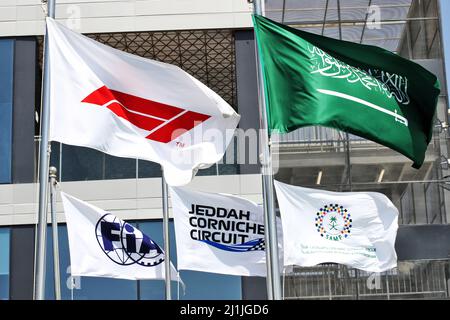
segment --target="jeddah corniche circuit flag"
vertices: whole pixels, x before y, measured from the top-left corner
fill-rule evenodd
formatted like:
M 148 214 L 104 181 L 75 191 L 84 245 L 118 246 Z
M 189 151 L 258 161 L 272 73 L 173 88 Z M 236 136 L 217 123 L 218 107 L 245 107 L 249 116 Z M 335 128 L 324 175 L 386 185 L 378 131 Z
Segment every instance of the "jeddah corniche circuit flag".
M 192 191 L 179 187 L 169 188 L 172 204 L 175 228 L 177 252 L 177 266 L 179 270 L 192 270 L 215 273 L 245 276 L 266 276 L 264 219 L 262 206 L 240 197 L 224 194 L 216 194 Z M 282 257 L 281 241 L 282 237 L 281 224 L 278 220 L 278 229 L 280 262 Z
M 50 77 L 50 123 L 49 140 L 96 149 L 114 156 L 143 159 L 159 163 L 163 166 L 165 178 L 169 185 L 185 185 L 191 180 L 197 169 L 207 167 L 221 159 L 232 137 L 240 117 L 223 99 L 203 84 L 176 66 L 147 59 L 114 49 L 68 29 L 51 18 L 47 18 L 49 49 Z
M 413 160 L 413 167 L 419 168 L 423 163 L 427 146 L 432 136 L 433 120 L 440 91 L 440 86 L 437 77 L 419 65 L 384 49 L 378 47 L 337 40 L 294 29 L 275 22 L 256 14 L 253 18 L 264 82 L 269 129 L 274 132 L 286 133 L 301 127 L 319 125 L 339 129 L 379 143 L 399 152 Z
M 130 224 L 103 210 L 67 194 L 61 191 L 61 195 L 67 224 L 70 254 L 71 272 L 72 276 L 87 276 L 117 278 L 133 280 L 144 279 L 165 279 L 164 261 L 165 257 L 163 250 L 148 236 Z M 179 281 L 176 269 L 171 265 L 171 279 Z
M 397 258 L 394 246 L 398 227 L 398 210 L 386 196 L 380 193 L 372 192 L 332 192 L 294 186 L 274 181 L 279 204 L 283 230 L 284 266 L 312 266 L 322 263 L 339 263 L 370 272 L 381 272 L 396 267 L 397 263 Z

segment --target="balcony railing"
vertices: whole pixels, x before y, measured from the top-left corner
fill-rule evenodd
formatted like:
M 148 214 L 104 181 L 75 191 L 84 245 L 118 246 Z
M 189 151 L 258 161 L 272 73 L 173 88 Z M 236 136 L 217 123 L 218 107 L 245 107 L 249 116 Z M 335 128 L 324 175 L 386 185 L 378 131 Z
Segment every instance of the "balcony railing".
M 295 267 L 284 275 L 283 279 L 284 291 L 284 298 L 289 300 L 300 299 L 321 299 L 325 300 L 346 299 L 386 299 L 450 299 L 449 282 L 450 260 L 428 260 L 398 261 L 398 267 L 382 273 L 370 273 L 337 264 L 324 264 L 312 267 Z

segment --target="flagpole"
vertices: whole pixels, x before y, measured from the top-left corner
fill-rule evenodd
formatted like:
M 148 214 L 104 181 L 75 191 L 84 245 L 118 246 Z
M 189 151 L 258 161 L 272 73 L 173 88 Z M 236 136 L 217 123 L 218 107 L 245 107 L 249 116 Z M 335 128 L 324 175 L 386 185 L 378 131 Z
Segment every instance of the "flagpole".
M 59 241 L 57 220 L 56 211 L 56 189 L 57 179 L 56 181 L 57 173 L 57 169 L 53 166 L 49 168 L 50 178 L 50 201 L 51 215 L 52 227 L 53 249 L 53 254 L 54 276 L 54 282 L 55 300 L 61 300 L 60 272 L 59 261 Z
M 165 292 L 166 300 L 171 300 L 171 276 L 170 253 L 170 248 L 169 227 L 169 223 L 168 200 L 168 186 L 166 181 L 164 177 L 164 170 L 162 170 L 162 194 L 163 216 L 163 225 L 164 247 L 165 257 L 164 261 L 165 265 Z
M 262 72 L 258 49 L 256 44 L 256 55 L 257 69 L 259 110 L 260 116 L 260 127 L 262 134 L 260 135 L 261 143 L 260 143 L 262 155 L 261 163 L 262 169 L 262 180 L 263 188 L 264 210 L 265 236 L 266 245 L 267 287 L 268 298 L 271 300 L 281 300 L 281 286 L 278 255 L 278 243 L 276 223 L 276 218 L 274 202 L 273 174 L 270 148 L 269 143 L 268 126 L 265 95 Z M 254 14 L 262 15 L 262 5 L 261 0 L 253 0 L 254 8 Z M 257 44 L 256 32 L 255 34 L 255 43 Z
M 34 299 L 42 301 L 45 297 L 45 280 L 46 248 L 47 211 L 49 167 L 49 161 L 50 149 L 48 141 L 49 121 L 49 117 L 50 81 L 49 74 L 48 47 L 48 30 L 46 30 L 45 38 L 44 59 L 43 63 L 44 65 L 43 79 L 42 102 L 41 127 L 41 135 L 39 155 L 39 169 L 38 173 L 39 179 L 39 197 L 37 245 L 35 273 Z M 55 4 L 56 0 L 48 0 L 47 7 L 47 16 L 55 19 Z

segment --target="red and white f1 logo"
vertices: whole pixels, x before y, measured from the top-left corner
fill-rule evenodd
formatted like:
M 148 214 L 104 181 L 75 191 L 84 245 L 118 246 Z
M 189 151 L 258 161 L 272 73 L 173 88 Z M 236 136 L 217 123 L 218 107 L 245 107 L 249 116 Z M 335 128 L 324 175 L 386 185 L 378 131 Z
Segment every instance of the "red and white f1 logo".
M 108 108 L 116 115 L 128 121 L 139 128 L 150 131 L 146 138 L 163 143 L 167 143 L 175 139 L 183 133 L 190 130 L 201 123 L 207 120 L 210 116 L 150 100 L 110 89 L 104 86 L 94 91 L 81 101 L 82 102 L 93 104 Z

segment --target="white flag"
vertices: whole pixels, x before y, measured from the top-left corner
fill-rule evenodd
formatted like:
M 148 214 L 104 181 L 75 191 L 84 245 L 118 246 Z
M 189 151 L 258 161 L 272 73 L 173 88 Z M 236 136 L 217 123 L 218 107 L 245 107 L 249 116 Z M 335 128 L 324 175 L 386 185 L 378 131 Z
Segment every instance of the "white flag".
M 165 279 L 164 264 L 165 255 L 162 249 L 148 236 L 128 223 L 103 210 L 67 194 L 61 193 L 67 224 L 70 253 L 71 271 L 72 276 L 87 276 L 117 278 L 134 280 L 143 279 Z M 178 281 L 177 272 L 171 264 L 171 280 Z
M 147 59 L 114 49 L 68 29 L 50 18 L 47 18 L 50 72 L 50 123 L 49 140 L 92 148 L 114 156 L 143 159 L 160 163 L 164 168 L 165 177 L 169 185 L 185 185 L 191 180 L 197 169 L 207 167 L 221 159 L 231 139 L 240 117 L 227 103 L 209 88 L 176 66 Z
M 266 276 L 264 227 L 263 208 L 254 202 L 235 196 L 223 194 L 217 194 L 189 191 L 183 188 L 169 188 L 170 192 L 173 211 L 176 237 L 178 270 L 192 270 L 224 274 L 247 276 Z M 278 238 L 282 240 L 281 229 L 281 223 L 278 223 Z M 281 241 L 279 241 L 279 247 L 280 259 L 282 256 Z
M 282 222 L 284 242 L 284 265 L 311 266 L 328 262 L 344 264 L 352 267 L 371 272 L 381 272 L 396 267 L 397 263 L 397 258 L 394 246 L 398 227 L 398 210 L 386 196 L 380 193 L 370 192 L 351 192 L 339 193 L 293 186 L 275 181 L 276 190 Z

